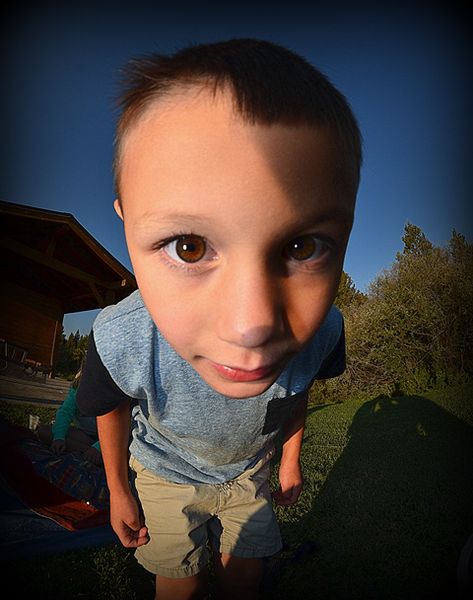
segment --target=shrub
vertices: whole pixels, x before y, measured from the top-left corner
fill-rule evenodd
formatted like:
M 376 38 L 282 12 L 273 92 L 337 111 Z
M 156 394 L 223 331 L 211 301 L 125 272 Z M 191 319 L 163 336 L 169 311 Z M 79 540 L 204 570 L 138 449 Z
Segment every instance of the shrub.
M 311 396 L 315 401 L 322 396 L 325 401 L 361 394 L 391 394 L 401 390 L 406 393 L 413 393 L 470 379 L 473 373 L 473 245 L 468 243 L 462 235 L 454 231 L 447 248 L 435 247 L 416 226 L 408 223 L 405 228 L 403 253 L 398 253 L 392 266 L 378 275 L 369 287 L 367 295 L 363 297 L 349 293 L 351 280 L 343 282 L 346 291 L 341 297 L 349 300 L 343 306 L 346 331 L 348 360 L 346 373 L 332 382 L 316 385 Z

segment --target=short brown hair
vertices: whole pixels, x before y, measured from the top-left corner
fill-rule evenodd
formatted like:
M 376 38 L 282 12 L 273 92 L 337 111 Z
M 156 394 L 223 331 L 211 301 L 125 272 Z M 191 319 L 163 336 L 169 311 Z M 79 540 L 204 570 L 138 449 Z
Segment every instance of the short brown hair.
M 291 125 L 305 124 L 329 127 L 335 134 L 340 146 L 344 173 L 355 193 L 358 186 L 362 156 L 362 142 L 359 127 L 346 99 L 321 72 L 299 55 L 275 43 L 254 39 L 243 38 L 215 43 L 189 46 L 171 55 L 151 54 L 130 60 L 123 69 L 122 90 L 119 100 L 121 111 L 116 130 L 114 168 L 116 189 L 119 193 L 119 183 L 122 143 L 126 134 L 155 100 L 164 97 L 182 86 L 211 84 L 215 93 L 229 86 L 233 93 L 237 110 L 245 121 L 269 125 L 277 123 Z

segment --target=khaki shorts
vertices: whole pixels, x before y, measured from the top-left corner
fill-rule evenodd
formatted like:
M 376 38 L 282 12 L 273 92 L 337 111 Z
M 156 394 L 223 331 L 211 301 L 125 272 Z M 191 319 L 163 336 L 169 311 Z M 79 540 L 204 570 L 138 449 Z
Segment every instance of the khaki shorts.
M 190 485 L 170 482 L 160 478 L 144 467 L 134 457 L 130 458 L 130 466 L 137 474 L 135 483 L 143 510 L 150 541 L 136 550 L 135 555 L 139 563 L 150 572 L 170 578 L 179 578 L 195 575 L 205 567 L 209 559 L 209 542 L 214 551 L 244 558 L 260 558 L 273 555 L 281 549 L 281 538 L 278 524 L 273 510 L 268 480 L 272 453 L 268 453 L 259 463 L 233 480 L 220 484 L 202 484 Z

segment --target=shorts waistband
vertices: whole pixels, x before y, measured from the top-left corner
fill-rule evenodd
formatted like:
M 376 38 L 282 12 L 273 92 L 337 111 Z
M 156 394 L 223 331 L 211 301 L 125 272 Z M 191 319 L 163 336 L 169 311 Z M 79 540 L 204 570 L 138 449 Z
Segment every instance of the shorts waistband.
M 149 470 L 154 477 L 165 482 L 178 485 L 214 485 L 218 486 L 226 483 L 240 481 L 252 476 L 264 467 L 271 460 L 275 453 L 275 447 L 273 446 L 266 450 L 262 457 L 258 459 L 254 465 L 248 468 L 235 477 L 225 482 L 213 483 L 186 482 L 182 483 L 174 482 L 157 474 L 147 467 L 142 464 L 134 455 L 130 455 L 129 464 L 130 468 L 135 471 L 145 470 Z

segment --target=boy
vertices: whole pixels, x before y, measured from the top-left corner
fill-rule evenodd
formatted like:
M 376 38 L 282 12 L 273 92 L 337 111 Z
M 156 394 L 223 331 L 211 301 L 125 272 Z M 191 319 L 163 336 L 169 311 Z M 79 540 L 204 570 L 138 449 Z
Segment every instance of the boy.
M 117 132 L 115 168 L 118 197 L 114 206 L 124 225 L 126 239 L 139 290 L 115 306 L 105 308 L 95 321 L 78 399 L 82 411 L 96 415 L 111 501 L 111 524 L 124 546 L 135 547 L 138 561 L 156 576 L 157 599 L 204 598 L 208 540 L 213 545 L 216 577 L 222 598 L 257 598 L 262 574 L 262 560 L 282 547 L 267 483 L 275 436 L 282 430 L 283 443 L 276 503 L 292 505 L 301 493 L 302 479 L 299 461 L 309 389 L 314 379 L 338 376 L 344 369 L 343 320 L 333 305 L 353 218 L 361 158 L 361 144 L 358 126 L 344 97 L 304 59 L 273 43 L 244 39 L 187 48 L 171 56 L 151 56 L 130 63 Z M 130 464 L 137 474 L 136 485 L 144 515 L 143 522 L 128 483 L 129 403 L 134 402 Z

